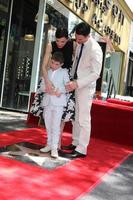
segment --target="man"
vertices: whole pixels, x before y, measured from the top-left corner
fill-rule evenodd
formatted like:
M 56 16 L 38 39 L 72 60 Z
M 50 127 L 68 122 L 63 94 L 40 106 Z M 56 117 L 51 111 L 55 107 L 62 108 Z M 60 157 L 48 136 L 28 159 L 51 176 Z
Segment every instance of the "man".
M 101 71 L 102 65 L 102 60 L 103 56 L 101 48 L 97 42 L 90 36 L 90 27 L 87 23 L 82 22 L 76 26 L 75 29 L 76 35 L 75 33 L 76 41 L 78 44 L 76 50 L 75 57 L 72 69 L 71 74 L 74 79 L 68 83 L 67 83 L 66 87 L 67 91 L 71 91 L 75 90 L 75 97 L 76 101 L 75 110 L 75 120 L 73 123 L 73 125 L 72 144 L 63 147 L 64 150 L 73 150 L 69 153 L 65 153 L 64 151 L 60 151 L 60 156 L 71 158 L 85 157 L 87 154 L 87 149 L 89 142 L 90 138 L 91 126 L 91 118 L 90 114 L 92 103 L 93 96 L 95 92 L 96 82 L 96 81 L 99 77 Z

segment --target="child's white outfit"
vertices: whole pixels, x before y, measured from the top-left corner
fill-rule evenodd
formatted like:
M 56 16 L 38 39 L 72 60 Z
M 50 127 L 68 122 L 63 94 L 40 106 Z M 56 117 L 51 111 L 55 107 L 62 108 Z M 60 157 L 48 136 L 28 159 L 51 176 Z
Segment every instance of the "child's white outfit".
M 44 119 L 47 132 L 47 146 L 39 150 L 42 152 L 47 152 L 51 151 L 51 156 L 56 157 L 58 157 L 58 148 L 60 137 L 61 132 L 60 131 L 61 120 L 62 118 L 64 106 L 66 106 L 67 102 L 67 96 L 65 88 L 66 83 L 69 82 L 69 76 L 67 70 L 60 67 L 61 68 L 59 68 L 55 70 L 50 69 L 48 70 L 48 74 L 49 80 L 53 83 L 55 90 L 58 89 L 61 93 L 62 94 L 58 97 L 54 95 L 51 95 L 47 93 L 45 93 L 43 98 L 42 105 L 44 108 L 43 113 L 43 117 Z M 45 88 L 44 79 L 41 86 L 41 90 L 45 91 Z

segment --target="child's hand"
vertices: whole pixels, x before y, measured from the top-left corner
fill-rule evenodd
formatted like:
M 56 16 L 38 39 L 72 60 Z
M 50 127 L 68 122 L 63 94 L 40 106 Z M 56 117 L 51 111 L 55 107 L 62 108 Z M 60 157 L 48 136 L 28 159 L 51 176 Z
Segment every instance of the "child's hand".
M 53 94 L 53 93 L 55 89 L 55 88 L 51 81 L 47 81 L 46 84 L 45 92 L 49 94 Z
M 60 97 L 61 95 L 61 93 L 58 88 L 57 90 L 56 88 L 55 92 L 55 96 Z

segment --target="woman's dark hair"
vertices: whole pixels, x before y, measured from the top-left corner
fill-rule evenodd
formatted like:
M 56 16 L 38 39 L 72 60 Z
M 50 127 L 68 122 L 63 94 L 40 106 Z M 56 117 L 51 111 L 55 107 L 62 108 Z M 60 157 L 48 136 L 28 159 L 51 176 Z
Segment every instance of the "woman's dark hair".
M 64 28 L 57 28 L 55 35 L 56 38 L 62 38 L 63 37 L 68 38 L 68 30 Z
M 83 22 L 79 23 L 78 26 L 77 24 L 75 28 L 76 34 L 80 35 L 87 36 L 90 34 L 90 27 L 87 23 Z
M 54 59 L 52 60 L 62 63 L 60 64 L 64 63 L 64 58 L 62 52 L 55 52 L 52 54 L 52 58 L 50 59 Z

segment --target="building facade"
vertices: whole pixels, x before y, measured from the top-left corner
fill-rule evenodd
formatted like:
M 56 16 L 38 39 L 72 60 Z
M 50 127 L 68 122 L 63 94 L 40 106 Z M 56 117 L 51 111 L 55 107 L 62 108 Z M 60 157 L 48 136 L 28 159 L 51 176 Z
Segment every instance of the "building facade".
M 112 80 L 113 88 L 114 93 L 123 94 L 125 69 L 127 58 L 130 31 L 133 15 L 124 0 L 85 0 L 83 1 L 77 0 L 20 0 L 0 0 L 0 108 L 23 111 L 28 111 L 30 97 L 31 93 L 36 91 L 38 81 L 40 74 L 40 69 L 42 60 L 47 42 L 55 39 L 54 35 L 57 27 L 67 27 L 70 34 L 74 26 L 82 20 L 88 23 L 92 28 L 91 36 L 95 37 L 102 46 L 104 53 L 104 59 L 102 73 L 97 87 L 99 91 L 108 95 L 110 85 L 109 84 L 110 80 Z

